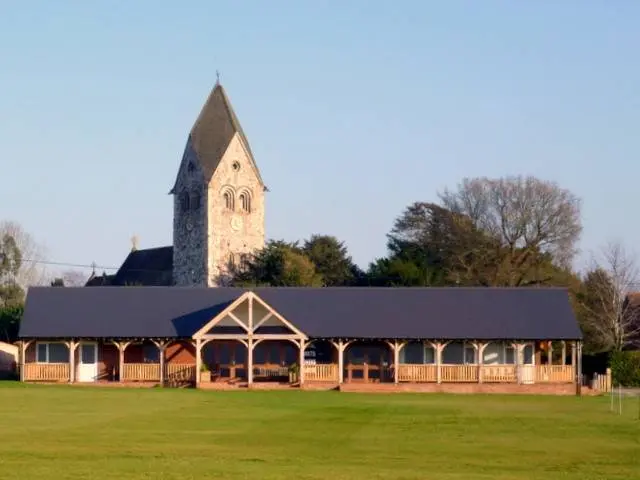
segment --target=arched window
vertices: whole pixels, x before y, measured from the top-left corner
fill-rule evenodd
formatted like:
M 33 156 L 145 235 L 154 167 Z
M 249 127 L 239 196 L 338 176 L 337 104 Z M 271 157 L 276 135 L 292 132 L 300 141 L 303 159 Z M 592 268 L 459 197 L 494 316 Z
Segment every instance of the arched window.
M 229 270 L 234 270 L 236 266 L 236 262 L 235 255 L 232 253 L 229 254 L 228 262 L 228 266 Z
M 233 193 L 229 190 L 228 190 L 223 193 L 224 204 L 226 209 L 229 210 L 233 211 L 234 209 L 234 198 Z
M 239 199 L 240 197 L 241 210 L 245 212 L 251 212 L 251 198 L 249 193 L 245 191 L 241 193 Z
M 197 192 L 193 192 L 191 196 L 190 203 L 190 205 L 193 210 L 197 210 L 200 208 L 201 204 L 201 197 L 199 193 Z
M 186 191 L 182 191 L 180 195 L 180 204 L 182 212 L 185 212 L 189 210 L 190 206 L 190 200 L 189 195 Z

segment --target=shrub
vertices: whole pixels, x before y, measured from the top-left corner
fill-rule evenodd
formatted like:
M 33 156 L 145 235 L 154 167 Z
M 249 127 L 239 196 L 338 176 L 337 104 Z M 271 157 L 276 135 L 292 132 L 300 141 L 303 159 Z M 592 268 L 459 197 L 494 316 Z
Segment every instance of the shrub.
M 621 385 L 627 387 L 636 387 L 640 386 L 640 351 L 623 351 L 619 352 L 612 352 L 610 359 L 610 366 L 612 373 L 612 380 L 614 385 Z

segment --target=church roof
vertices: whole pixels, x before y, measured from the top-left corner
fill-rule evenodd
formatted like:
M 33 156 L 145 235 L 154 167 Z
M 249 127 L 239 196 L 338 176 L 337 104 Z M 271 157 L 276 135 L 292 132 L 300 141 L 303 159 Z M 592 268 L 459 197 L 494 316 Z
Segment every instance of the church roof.
M 559 288 L 393 288 L 371 287 L 312 288 L 264 287 L 250 290 L 309 337 L 324 338 L 490 340 L 579 340 L 582 335 L 569 301 L 567 290 Z M 23 338 L 64 337 L 106 338 L 153 337 L 190 337 L 208 321 L 248 290 L 240 288 L 166 287 L 136 287 L 72 288 L 34 287 L 29 289 L 19 336 Z
M 111 285 L 120 286 L 134 285 L 143 286 L 169 286 L 172 284 L 173 264 L 173 246 L 167 246 L 147 249 L 132 250 L 111 280 Z
M 260 182 L 263 183 L 248 140 L 234 111 L 223 86 L 219 83 L 216 83 L 193 126 L 188 139 L 186 148 L 192 148 L 200 164 L 206 182 L 210 181 L 236 132 L 239 135 Z

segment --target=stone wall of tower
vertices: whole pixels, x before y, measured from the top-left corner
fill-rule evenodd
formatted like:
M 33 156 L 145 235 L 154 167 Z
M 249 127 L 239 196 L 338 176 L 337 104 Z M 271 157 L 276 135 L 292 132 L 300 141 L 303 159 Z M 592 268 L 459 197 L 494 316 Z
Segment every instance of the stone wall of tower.
M 251 161 L 240 136 L 236 134 L 231 141 L 218 166 L 208 186 L 208 286 L 221 286 L 226 284 L 229 278 L 229 262 L 232 253 L 236 264 L 240 264 L 242 255 L 249 254 L 264 247 L 265 241 L 265 193 L 257 172 Z M 244 191 L 250 192 L 251 212 L 243 212 L 241 208 L 240 194 Z M 233 211 L 226 208 L 224 196 L 225 191 L 233 192 L 235 203 Z
M 208 286 L 207 257 L 207 237 L 208 233 L 207 216 L 207 198 L 203 173 L 199 162 L 189 141 L 186 146 L 184 155 L 179 170 L 174 194 L 173 237 L 173 284 L 179 286 Z M 181 202 L 182 192 L 188 192 L 190 196 L 190 205 L 188 211 L 183 211 Z M 199 208 L 193 205 L 194 195 L 199 195 Z

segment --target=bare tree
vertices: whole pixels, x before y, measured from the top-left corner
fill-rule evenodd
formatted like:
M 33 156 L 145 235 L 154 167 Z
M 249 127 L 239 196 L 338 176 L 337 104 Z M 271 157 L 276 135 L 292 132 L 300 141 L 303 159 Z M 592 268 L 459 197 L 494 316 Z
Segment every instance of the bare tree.
M 88 275 L 83 272 L 79 270 L 67 270 L 63 272 L 61 277 L 63 281 L 65 287 L 80 287 L 85 285 L 88 279 Z
M 632 298 L 631 291 L 632 286 L 638 282 L 639 272 L 636 256 L 630 254 L 619 241 L 610 242 L 601 250 L 600 254 L 592 259 L 592 267 L 585 279 L 585 295 L 584 302 L 586 327 L 596 336 L 597 341 L 603 349 L 621 350 L 640 338 L 640 305 Z
M 463 180 L 455 191 L 446 190 L 439 195 L 444 207 L 456 213 L 468 216 L 476 226 L 497 240 L 510 255 L 509 262 L 511 268 L 517 269 L 530 262 L 532 257 L 541 254 L 549 254 L 557 266 L 568 267 L 577 252 L 576 246 L 582 231 L 580 219 L 581 203 L 575 195 L 553 182 L 541 180 L 532 176 L 510 176 L 503 178 L 492 179 L 484 177 Z
M 30 286 L 46 284 L 48 279 L 46 270 L 42 262 L 46 259 L 46 250 L 44 246 L 36 241 L 19 223 L 11 221 L 2 221 L 0 224 L 0 239 L 6 235 L 13 238 L 21 254 L 21 265 L 15 276 L 15 283 L 25 290 Z

